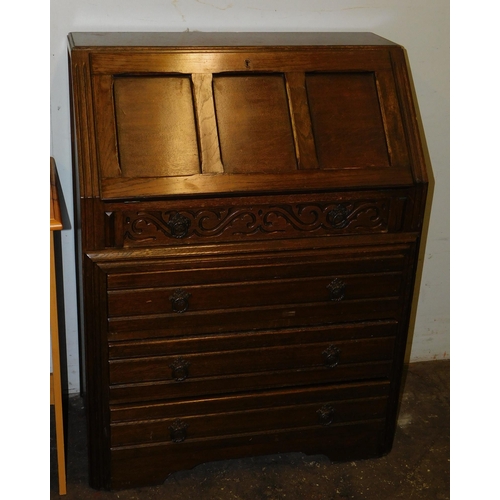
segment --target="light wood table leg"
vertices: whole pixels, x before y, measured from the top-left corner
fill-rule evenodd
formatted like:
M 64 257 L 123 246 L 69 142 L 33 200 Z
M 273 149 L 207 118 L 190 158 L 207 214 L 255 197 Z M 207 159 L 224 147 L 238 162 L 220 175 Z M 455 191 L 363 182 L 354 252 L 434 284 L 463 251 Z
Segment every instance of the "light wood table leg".
M 62 404 L 61 374 L 60 361 L 59 338 L 57 308 L 55 267 L 54 244 L 54 235 L 51 230 L 50 247 L 50 318 L 51 340 L 52 364 L 51 382 L 50 386 L 51 392 L 50 399 L 55 408 L 55 417 L 57 456 L 58 467 L 59 495 L 66 495 L 66 472 L 65 461 L 64 430 Z

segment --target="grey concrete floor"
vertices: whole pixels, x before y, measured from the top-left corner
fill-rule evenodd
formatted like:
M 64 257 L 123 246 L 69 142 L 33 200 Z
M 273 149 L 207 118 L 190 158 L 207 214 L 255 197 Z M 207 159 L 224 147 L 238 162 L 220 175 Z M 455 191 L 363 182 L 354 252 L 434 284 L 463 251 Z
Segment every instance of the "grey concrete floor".
M 67 499 L 178 500 L 332 500 L 340 499 L 391 500 L 438 500 L 450 498 L 450 445 L 449 361 L 430 361 L 410 364 L 407 372 L 394 446 L 390 454 L 382 458 L 344 463 L 333 463 L 323 456 L 309 456 L 299 453 L 294 453 L 208 463 L 187 471 L 171 474 L 162 486 L 111 492 L 93 490 L 88 485 L 86 437 L 84 409 L 82 399 L 74 395 L 68 399 L 67 424 Z M 50 499 L 58 498 L 55 433 L 51 414 L 51 466 Z

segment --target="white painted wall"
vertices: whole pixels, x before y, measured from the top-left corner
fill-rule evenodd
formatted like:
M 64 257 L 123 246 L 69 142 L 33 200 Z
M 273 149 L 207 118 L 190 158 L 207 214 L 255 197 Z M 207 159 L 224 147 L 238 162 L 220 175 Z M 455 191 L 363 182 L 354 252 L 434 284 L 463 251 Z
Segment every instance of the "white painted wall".
M 50 67 L 51 155 L 56 159 L 65 202 L 71 219 L 73 210 L 69 105 L 66 36 L 70 31 L 182 31 L 186 30 L 213 31 L 370 31 L 401 44 L 407 49 L 430 160 L 430 166 L 435 183 L 426 249 L 423 255 L 423 271 L 411 353 L 411 361 L 449 358 L 449 173 L 450 167 L 449 144 L 449 1 L 443 0 L 175 0 L 51 0 Z M 79 363 L 73 229 L 62 230 L 64 277 L 64 294 L 69 392 L 79 392 Z

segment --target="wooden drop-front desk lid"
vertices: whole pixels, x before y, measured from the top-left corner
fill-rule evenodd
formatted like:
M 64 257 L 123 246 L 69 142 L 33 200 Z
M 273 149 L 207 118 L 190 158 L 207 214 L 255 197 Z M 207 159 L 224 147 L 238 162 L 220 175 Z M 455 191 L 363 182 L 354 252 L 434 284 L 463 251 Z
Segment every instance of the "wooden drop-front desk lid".
M 370 33 L 185 33 L 70 33 L 69 40 L 73 67 L 88 67 L 91 81 L 85 82 L 87 98 L 74 106 L 95 126 L 95 155 L 89 153 L 80 166 L 81 196 L 107 200 L 170 196 L 315 191 L 338 189 L 409 186 L 427 181 L 404 51 L 401 46 Z

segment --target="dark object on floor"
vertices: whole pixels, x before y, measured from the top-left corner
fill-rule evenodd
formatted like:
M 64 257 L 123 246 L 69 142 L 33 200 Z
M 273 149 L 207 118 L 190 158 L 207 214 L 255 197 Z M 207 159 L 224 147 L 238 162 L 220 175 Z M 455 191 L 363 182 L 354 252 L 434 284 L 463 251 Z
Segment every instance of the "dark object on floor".
M 319 500 L 354 499 L 383 500 L 410 499 L 414 500 L 449 499 L 449 434 L 450 430 L 449 411 L 449 360 L 410 364 L 408 370 L 393 450 L 383 458 L 343 463 L 331 463 L 324 455 L 308 456 L 301 453 L 295 453 L 207 463 L 190 470 L 171 474 L 162 486 L 111 492 L 93 490 L 88 484 L 88 476 L 85 416 L 82 399 L 74 396 L 69 398 L 68 405 L 67 496 L 68 500 L 100 499 L 141 500 L 157 499 L 180 500 Z M 51 431 L 51 499 L 58 498 L 55 434 L 52 424 Z

